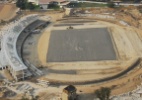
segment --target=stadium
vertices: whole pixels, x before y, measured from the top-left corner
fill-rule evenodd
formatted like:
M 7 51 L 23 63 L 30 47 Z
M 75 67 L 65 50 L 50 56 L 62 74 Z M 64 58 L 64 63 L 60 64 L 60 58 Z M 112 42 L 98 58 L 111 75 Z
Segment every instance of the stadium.
M 124 73 L 124 71 L 129 70 L 129 68 L 132 69 L 133 65 L 135 65 L 139 62 L 139 58 L 138 55 L 133 46 L 137 44 L 133 44 L 131 43 L 134 37 L 137 38 L 136 40 L 140 42 L 140 38 L 138 37 L 138 33 L 132 33 L 134 32 L 129 29 L 125 29 L 117 25 L 93 19 L 88 19 L 82 18 L 84 19 L 69 18 L 71 19 L 63 19 L 59 21 L 57 21 L 54 25 L 50 27 L 51 31 L 48 33 L 49 38 L 44 41 L 45 37 L 46 36 L 40 38 L 39 42 L 39 59 L 41 59 L 43 66 L 47 66 L 48 71 L 49 69 L 49 74 L 45 77 L 43 78 L 55 83 L 53 82 L 58 83 L 59 82 L 66 84 L 78 84 L 91 83 L 108 80 L 108 78 L 113 78 L 119 76 Z M 44 51 L 42 45 L 43 44 L 45 44 L 45 42 L 47 46 L 45 52 L 47 53 L 40 52 L 42 50 Z M 69 25 L 73 27 L 73 29 L 68 29 Z M 127 33 L 131 33 L 129 37 Z M 134 35 L 135 34 L 135 36 L 131 36 Z
M 30 14 L 32 15 L 27 15 L 11 23 L 5 27 L 1 28 L 1 35 L 0 39 L 1 43 L 0 60 L 0 70 L 8 69 L 13 78 L 18 81 L 29 79 L 33 77 L 37 80 L 40 80 L 48 82 L 52 85 L 64 86 L 70 84 L 76 85 L 77 89 L 86 93 L 91 93 L 96 89 L 105 86 L 110 87 L 115 86 L 113 93 L 113 95 L 121 93 L 120 89 L 125 88 L 130 88 L 123 91 L 123 92 L 127 92 L 134 89 L 136 85 L 140 84 L 141 78 L 141 73 L 142 39 L 142 35 L 139 29 L 131 26 L 123 20 L 118 19 L 114 16 L 106 14 L 81 14 L 74 17 L 64 17 L 59 19 L 55 21 L 52 20 L 53 16 L 46 16 L 35 14 Z M 115 23 L 111 22 L 115 20 Z M 135 82 L 132 80 L 136 80 Z

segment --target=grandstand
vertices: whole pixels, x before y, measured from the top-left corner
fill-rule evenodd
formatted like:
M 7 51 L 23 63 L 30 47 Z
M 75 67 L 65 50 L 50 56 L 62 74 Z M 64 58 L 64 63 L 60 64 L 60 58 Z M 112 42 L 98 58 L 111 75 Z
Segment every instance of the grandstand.
M 29 15 L 18 20 L 11 23 L 3 28 L 0 32 L 1 34 L 0 39 L 1 43 L 0 60 L 0 68 L 1 70 L 7 68 L 8 68 L 8 69 L 13 77 L 16 81 L 23 79 L 26 77 L 31 75 L 29 71 L 28 70 L 27 66 L 25 66 L 25 65 L 22 61 L 20 57 L 19 57 L 17 53 L 16 46 L 17 39 L 20 34 L 26 27 L 26 26 L 30 24 L 38 19 L 38 15 L 34 14 L 35 15 Z

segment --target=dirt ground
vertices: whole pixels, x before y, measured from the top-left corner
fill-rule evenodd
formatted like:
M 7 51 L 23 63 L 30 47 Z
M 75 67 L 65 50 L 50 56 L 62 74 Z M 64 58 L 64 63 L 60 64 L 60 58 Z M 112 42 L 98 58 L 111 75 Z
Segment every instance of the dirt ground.
M 16 12 L 18 9 L 15 4 L 0 4 L 0 20 L 8 21 L 9 19 L 13 18 L 16 14 Z
M 39 40 L 37 49 L 38 49 L 39 58 L 43 66 L 46 66 L 46 57 L 48 50 L 48 46 L 49 44 L 48 43 L 50 35 L 50 28 L 47 28 L 43 33 L 43 34 L 40 38 Z M 44 41 L 44 42 L 43 43 L 43 41 Z M 41 51 L 43 52 L 40 52 Z M 40 53 L 40 54 L 39 55 L 39 53 Z
M 137 29 L 131 27 L 125 28 L 127 27 L 116 25 L 108 22 L 100 21 L 96 21 L 98 22 L 90 23 L 86 23 L 85 26 L 79 25 L 73 27 L 79 29 L 86 27 L 102 27 L 107 27 L 111 33 L 111 36 L 113 40 L 113 45 L 115 45 L 115 49 L 117 53 L 118 60 L 116 61 L 108 61 L 90 62 L 86 62 L 58 63 L 46 63 L 46 55 L 48 51 L 48 43 L 50 35 L 50 31 L 51 29 L 56 30 L 61 28 L 61 30 L 66 28 L 68 28 L 64 26 L 54 27 L 50 27 L 50 29 L 47 29 L 40 38 L 38 45 L 38 53 L 40 60 L 42 63 L 42 65 L 54 70 L 76 70 L 78 74 L 78 76 L 63 74 L 59 74 L 51 73 L 41 79 L 43 79 L 55 81 L 72 81 L 70 82 L 77 81 L 83 81 L 92 80 L 94 76 L 92 75 L 95 75 L 95 79 L 107 76 L 111 76 L 114 75 L 126 69 L 138 59 L 141 54 L 141 36 L 141 32 Z M 133 72 L 133 75 L 132 73 L 127 77 L 123 77 L 112 81 L 99 84 L 83 86 L 75 86 L 80 90 L 84 92 L 82 93 L 92 93 L 94 90 L 99 88 L 103 86 L 110 87 L 115 87 L 112 92 L 112 95 L 114 95 L 130 91 L 136 88 L 137 84 L 140 84 L 140 80 L 138 80 L 139 76 L 141 72 L 141 69 Z M 109 70 L 105 74 L 100 72 L 104 72 L 104 70 Z M 116 73 L 115 73 L 114 69 L 117 69 Z M 114 72 L 114 73 L 109 74 L 111 73 L 109 72 Z M 119 87 L 124 87 L 122 91 L 122 88 Z M 83 76 L 80 74 L 84 74 Z M 132 80 L 136 80 L 135 82 Z M 42 52 L 39 51 L 43 50 L 42 51 Z

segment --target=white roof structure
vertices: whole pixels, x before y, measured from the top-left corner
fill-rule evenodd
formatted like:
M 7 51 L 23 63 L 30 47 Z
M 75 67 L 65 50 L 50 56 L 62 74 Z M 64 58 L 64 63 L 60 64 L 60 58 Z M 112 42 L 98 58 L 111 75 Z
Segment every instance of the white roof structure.
M 67 0 L 28 0 L 28 2 L 31 2 L 37 5 L 44 5 L 49 4 L 49 3 L 54 1 L 58 2 L 62 2 Z

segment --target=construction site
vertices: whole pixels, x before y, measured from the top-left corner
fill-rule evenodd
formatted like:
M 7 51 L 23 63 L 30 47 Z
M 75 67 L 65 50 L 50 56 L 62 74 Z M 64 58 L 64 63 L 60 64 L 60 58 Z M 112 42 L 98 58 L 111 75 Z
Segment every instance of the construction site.
M 15 17 L 17 17 L 16 21 L 11 21 L 12 17 L 13 17 L 15 13 L 11 14 L 10 13 L 11 17 L 4 17 L 0 16 L 1 20 L 11 20 L 8 24 L 1 24 L 1 39 L 0 63 L 1 69 L 0 74 L 4 82 L 1 82 L 1 86 L 5 86 L 0 89 L 1 92 L 0 97 L 5 98 L 13 100 L 19 100 L 23 96 L 30 98 L 33 96 L 39 96 L 39 100 L 60 100 L 63 89 L 68 85 L 73 85 L 76 87 L 79 98 L 78 100 L 96 100 L 94 96 L 94 91 L 102 87 L 107 87 L 111 88 L 111 100 L 125 100 L 124 97 L 125 97 L 129 100 L 141 100 L 141 96 L 142 84 L 142 66 L 141 62 L 142 52 L 142 7 L 127 6 L 129 7 L 113 8 L 80 8 L 74 9 L 66 8 L 65 10 L 41 12 L 37 11 L 23 11 L 21 15 Z M 15 7 L 11 8 L 7 7 L 10 9 L 16 9 Z M 10 16 L 8 15 L 1 14 L 5 16 Z M 9 91 L 12 91 L 9 96 Z M 0 7 L 4 9 L 1 5 Z

